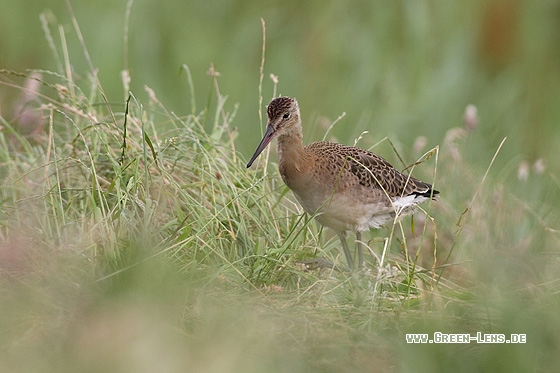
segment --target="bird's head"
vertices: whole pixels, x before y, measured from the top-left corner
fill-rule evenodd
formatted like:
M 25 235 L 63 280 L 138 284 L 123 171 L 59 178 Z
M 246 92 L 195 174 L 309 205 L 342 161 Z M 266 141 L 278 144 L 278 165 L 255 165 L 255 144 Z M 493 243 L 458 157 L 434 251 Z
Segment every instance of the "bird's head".
M 299 106 L 295 99 L 288 97 L 279 97 L 271 101 L 267 108 L 267 127 L 264 135 L 259 145 L 247 165 L 247 167 L 250 167 L 254 161 L 267 146 L 273 138 L 287 134 L 293 131 L 301 132 L 301 126 Z

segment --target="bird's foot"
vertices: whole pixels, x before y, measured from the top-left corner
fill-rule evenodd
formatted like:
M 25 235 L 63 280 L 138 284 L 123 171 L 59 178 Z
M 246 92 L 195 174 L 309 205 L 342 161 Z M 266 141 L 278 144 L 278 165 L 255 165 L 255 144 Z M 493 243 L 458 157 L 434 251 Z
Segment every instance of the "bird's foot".
M 303 261 L 297 261 L 296 263 L 303 265 L 305 270 L 308 271 L 325 268 L 329 269 L 333 269 L 340 272 L 350 272 L 349 268 L 343 266 L 339 266 L 321 257 L 317 257 L 319 258 L 315 258 Z

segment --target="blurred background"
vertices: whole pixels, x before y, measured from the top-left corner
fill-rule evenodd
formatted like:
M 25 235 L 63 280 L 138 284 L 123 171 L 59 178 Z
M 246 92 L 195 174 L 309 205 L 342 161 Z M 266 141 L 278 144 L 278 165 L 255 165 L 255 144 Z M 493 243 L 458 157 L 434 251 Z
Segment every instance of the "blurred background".
M 364 147 L 386 137 L 403 145 L 405 156 L 417 135 L 427 136 L 429 148 L 441 143 L 447 129 L 460 125 L 466 105 L 475 104 L 480 120 L 476 141 L 469 148 L 470 155 L 484 167 L 504 136 L 509 137 L 499 162 L 534 162 L 543 157 L 547 166 L 558 167 L 559 162 L 554 149 L 560 138 L 560 1 L 529 2 L 506 0 L 448 2 L 444 1 L 352 1 L 348 2 L 298 1 L 137 1 L 132 4 L 129 22 L 128 44 L 123 43 L 127 1 L 91 1 L 73 0 L 72 5 L 91 59 L 110 102 L 120 104 L 126 96 L 120 76 L 121 70 L 130 69 L 132 91 L 142 101 L 146 100 L 145 85 L 151 87 L 167 108 L 180 115 L 190 112 L 190 95 L 186 75 L 180 71 L 183 64 L 188 65 L 193 76 L 197 106 L 203 107 L 211 90 L 211 79 L 206 74 L 212 62 L 219 74 L 221 92 L 229 97 L 228 106 L 239 105 L 236 123 L 240 133 L 238 147 L 248 157 L 259 140 L 260 132 L 258 89 L 262 41 L 261 17 L 266 21 L 267 39 L 263 91 L 264 105 L 272 98 L 273 84 L 268 75 L 275 74 L 279 79 L 278 94 L 296 96 L 302 107 L 306 142 L 321 140 L 327 125 L 344 112 L 346 116 L 334 127 L 333 134 L 342 142 L 350 143 L 364 131 L 370 131 Z M 58 24 L 62 26 L 75 74 L 83 77 L 89 70 L 64 1 L 28 1 L 5 3 L 1 24 L 0 67 L 13 70 L 40 69 L 60 71 L 60 63 L 49 48 L 40 18 L 41 14 L 50 25 L 53 39 L 59 45 L 60 36 Z M 14 94 L 2 87 L 0 101 L 5 117 Z

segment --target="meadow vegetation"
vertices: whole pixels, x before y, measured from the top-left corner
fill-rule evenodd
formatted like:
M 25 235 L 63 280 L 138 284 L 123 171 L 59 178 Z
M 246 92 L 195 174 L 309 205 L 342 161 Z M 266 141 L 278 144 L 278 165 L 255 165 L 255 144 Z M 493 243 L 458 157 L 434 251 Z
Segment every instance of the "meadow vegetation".
M 273 95 L 288 87 L 268 78 L 266 53 L 262 51 L 252 102 L 232 100 L 220 82 L 228 76 L 211 68 L 205 77 L 195 76 L 186 64 L 178 75 L 188 88 L 182 99 L 189 107 L 179 112 L 169 108 L 156 89 L 131 89 L 132 72 L 125 69 L 120 80 L 122 103 L 109 99 L 83 41 L 79 49 L 90 68 L 75 72 L 68 43 L 48 31 L 46 41 L 61 63 L 58 69 L 15 70 L 0 67 L 0 88 L 10 92 L 13 117 L 3 110 L 0 122 L 0 371 L 214 371 L 218 372 L 309 371 L 546 371 L 560 365 L 559 262 L 560 224 L 560 175 L 554 149 L 533 149 L 534 159 L 517 153 L 524 140 L 502 128 L 483 126 L 500 120 L 499 110 L 512 110 L 503 116 L 514 119 L 520 109 L 513 105 L 519 97 L 501 96 L 493 109 L 487 101 L 444 120 L 449 125 L 437 127 L 442 141 L 432 145 L 435 129 L 387 138 L 365 133 L 368 112 L 351 131 L 325 116 L 309 114 L 310 131 L 332 139 L 351 132 L 353 141 L 390 159 L 397 168 L 412 170 L 415 176 L 433 183 L 442 196 L 414 215 L 364 237 L 367 245 L 367 272 L 351 274 L 332 270 L 307 271 L 299 262 L 319 255 L 335 262 L 342 260 L 338 238 L 304 213 L 280 178 L 276 168 L 274 150 L 263 155 L 250 170 L 245 167 L 252 145 L 243 139 L 239 116 L 242 106 L 263 107 Z M 406 333 L 438 333 L 527 334 L 526 344 L 406 344 Z M 397 119 L 387 115 L 398 103 L 414 94 L 420 107 L 430 101 L 421 82 L 408 81 L 419 90 L 397 100 L 391 87 L 380 88 L 386 107 L 375 121 L 391 123 Z M 79 22 L 72 17 L 73 26 L 66 31 L 81 35 Z M 502 82 L 493 92 L 506 92 L 514 83 Z M 559 135 L 550 127 L 550 138 L 542 142 L 549 145 Z M 412 107 L 412 111 L 428 114 L 429 108 Z M 55 30 L 59 26 L 46 23 L 45 30 Z M 448 114 L 448 110 L 433 108 L 439 114 Z

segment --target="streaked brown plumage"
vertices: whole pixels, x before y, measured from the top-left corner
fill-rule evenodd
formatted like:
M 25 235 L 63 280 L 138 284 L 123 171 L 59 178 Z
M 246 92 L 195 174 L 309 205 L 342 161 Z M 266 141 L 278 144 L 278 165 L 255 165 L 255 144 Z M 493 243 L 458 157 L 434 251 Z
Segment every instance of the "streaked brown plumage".
M 432 189 L 431 185 L 399 172 L 383 158 L 365 150 L 330 142 L 315 142 L 304 147 L 302 143 L 302 131 L 299 107 L 295 99 L 286 96 L 272 100 L 267 109 L 268 123 L 264 137 L 247 165 L 249 167 L 275 136 L 278 141 L 278 161 L 280 173 L 286 185 L 290 188 L 305 211 L 313 215 L 322 224 L 334 230 L 341 240 L 346 258 L 350 267 L 354 268 L 354 262 L 346 241 L 346 231 L 351 230 L 357 232 L 358 266 L 363 267 L 363 256 L 360 242 L 361 232 L 374 228 L 378 228 L 399 216 L 411 213 L 416 205 L 431 198 L 440 192 Z

